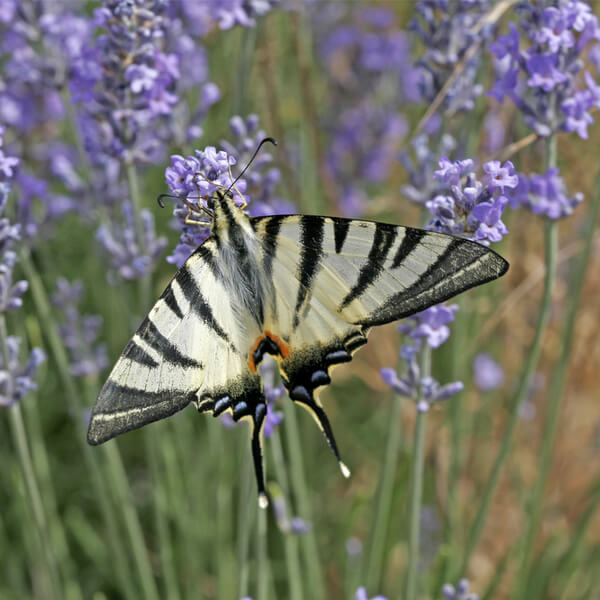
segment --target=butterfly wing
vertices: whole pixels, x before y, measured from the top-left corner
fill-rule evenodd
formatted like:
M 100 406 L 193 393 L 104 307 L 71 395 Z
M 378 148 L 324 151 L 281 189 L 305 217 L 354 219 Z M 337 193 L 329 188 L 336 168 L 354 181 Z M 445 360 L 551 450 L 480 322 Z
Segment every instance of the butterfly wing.
M 408 316 L 445 300 L 469 288 L 500 277 L 509 266 L 504 259 L 480 244 L 439 233 L 367 221 L 299 215 L 255 218 L 252 222 L 263 241 L 263 260 L 267 276 L 271 277 L 276 292 L 272 301 L 269 327 L 289 345 L 288 357 L 280 357 L 280 368 L 291 398 L 310 408 L 326 433 L 329 443 L 337 453 L 329 425 L 315 395 L 317 388 L 330 382 L 329 368 L 337 364 L 350 361 L 355 350 L 366 342 L 369 328 Z
M 235 302 L 214 270 L 214 242 L 210 239 L 194 253 L 177 273 L 124 350 L 103 387 L 93 408 L 88 433 L 88 441 L 92 444 L 99 444 L 117 435 L 171 415 L 193 402 L 201 409 L 211 408 L 220 401 L 221 410 L 238 406 L 248 394 L 261 394 L 260 376 L 249 372 L 245 355 L 241 352 L 241 341 L 255 332 L 242 330 L 235 313 Z

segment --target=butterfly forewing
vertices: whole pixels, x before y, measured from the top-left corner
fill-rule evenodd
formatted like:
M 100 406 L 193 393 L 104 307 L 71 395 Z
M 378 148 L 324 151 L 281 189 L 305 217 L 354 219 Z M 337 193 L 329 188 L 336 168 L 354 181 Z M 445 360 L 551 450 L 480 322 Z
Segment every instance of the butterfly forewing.
M 201 252 L 196 252 L 177 273 L 126 347 L 101 391 L 92 413 L 88 435 L 89 443 L 98 444 L 119 434 L 171 415 L 193 402 L 205 402 L 228 395 L 233 398 L 243 394 L 244 381 L 248 374 L 247 357 L 237 347 L 252 331 L 241 331 L 234 316 L 233 300 L 211 269 L 210 260 L 213 242 L 208 240 Z

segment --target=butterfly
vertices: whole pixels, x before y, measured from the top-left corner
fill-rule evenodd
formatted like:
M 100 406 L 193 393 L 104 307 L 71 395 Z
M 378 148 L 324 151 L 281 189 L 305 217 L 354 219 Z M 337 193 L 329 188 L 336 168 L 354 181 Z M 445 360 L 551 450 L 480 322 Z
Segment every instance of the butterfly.
M 261 430 L 268 410 L 258 367 L 267 353 L 275 358 L 290 399 L 311 411 L 346 476 L 350 473 L 341 460 L 329 420 L 318 397 L 320 389 L 331 382 L 331 367 L 351 361 L 353 353 L 366 343 L 370 328 L 401 319 L 448 299 L 472 287 L 496 279 L 506 272 L 509 264 L 495 252 L 475 242 L 440 233 L 372 221 L 305 215 L 248 216 L 234 201 L 232 195 L 218 191 L 207 203 L 212 217 L 211 234 L 178 271 L 125 348 L 101 390 L 92 411 L 87 440 L 93 445 L 174 414 L 191 404 L 199 411 L 220 415 L 229 410 L 234 420 L 249 419 L 252 425 L 251 444 L 260 507 L 268 506 L 262 462 Z

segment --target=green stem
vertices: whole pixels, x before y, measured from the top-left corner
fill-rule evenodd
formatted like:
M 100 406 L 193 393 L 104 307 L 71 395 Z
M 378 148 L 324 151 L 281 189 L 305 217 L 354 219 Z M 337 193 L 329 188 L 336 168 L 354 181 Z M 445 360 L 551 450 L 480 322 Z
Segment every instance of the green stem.
M 37 480 L 31 459 L 20 405 L 17 403 L 9 409 L 10 421 L 13 438 L 21 465 L 38 535 L 40 545 L 45 556 L 45 565 L 54 598 L 62 598 L 63 595 L 55 557 L 50 541 L 49 531 Z M 0 316 L 0 321 L 4 318 Z
M 285 419 L 287 424 L 286 429 L 290 462 L 290 474 L 300 516 L 304 519 L 312 522 L 312 512 L 304 472 L 304 466 L 298 426 L 296 415 L 296 407 L 294 402 L 284 402 Z M 311 597 L 315 600 L 325 600 L 324 582 L 320 559 L 313 528 L 301 537 L 301 546 L 307 569 L 307 579 L 310 583 L 312 588 Z
M 286 532 L 284 536 L 284 547 L 289 587 L 289 596 L 290 600 L 301 600 L 304 598 L 301 572 L 298 553 L 298 537 L 292 533 Z M 276 431 L 270 439 L 270 444 L 273 455 L 276 476 L 285 498 L 290 497 L 286 466 L 279 431 Z
M 238 512 L 238 570 L 239 574 L 238 591 L 238 595 L 240 598 L 248 595 L 249 563 L 249 549 L 250 533 L 253 523 L 257 505 L 250 500 L 252 493 L 253 477 L 251 459 L 251 454 L 244 448 L 242 448 L 242 484 L 240 487 L 240 498 Z
M 426 412 L 417 409 L 417 414 L 415 428 L 413 452 L 412 477 L 411 485 L 412 489 L 411 498 L 409 528 L 408 561 L 405 589 L 405 600 L 416 600 L 418 593 L 418 568 L 420 552 L 420 520 L 423 486 L 424 464 L 424 455 Z M 430 375 L 430 350 L 427 346 L 422 351 L 421 379 Z M 416 405 L 422 400 L 422 390 L 420 386 Z
M 600 200 L 600 178 L 595 196 L 590 208 L 589 223 L 584 246 L 573 283 L 569 288 L 569 303 L 564 331 L 561 353 L 550 383 L 545 422 L 539 461 L 540 466 L 529 506 L 529 516 L 525 533 L 520 567 L 517 579 L 517 589 L 519 593 L 513 596 L 517 599 L 524 598 L 536 535 L 538 531 L 543 511 L 544 494 L 551 466 L 551 462 L 556 435 L 558 420 L 572 346 L 577 316 L 594 234 L 595 226 L 598 219 Z M 553 221 L 545 224 L 551 232 L 553 245 L 557 245 L 557 224 Z
M 543 294 L 538 315 L 533 343 L 525 359 L 525 364 L 519 382 L 518 388 L 509 405 L 509 419 L 489 478 L 484 488 L 476 515 L 467 537 L 462 565 L 459 571 L 455 573 L 456 578 L 467 573 L 469 561 L 481 536 L 494 494 L 498 484 L 502 470 L 511 448 L 516 428 L 519 421 L 519 407 L 525 400 L 529 392 L 533 375 L 537 367 L 542 349 L 542 344 L 548 324 L 552 302 L 552 292 L 555 284 L 558 245 L 557 228 L 556 222 L 547 222 L 545 229 L 545 259 L 546 269 Z
M 254 510 L 258 511 L 257 551 L 258 559 L 258 575 L 257 600 L 267 600 L 268 596 L 268 587 L 269 573 L 268 562 L 267 539 L 267 510 L 255 507 Z
M 168 518 L 169 508 L 165 478 L 159 474 L 166 472 L 166 467 L 163 472 L 159 450 L 164 446 L 165 432 L 159 432 L 158 441 L 156 433 L 147 429 L 144 433 L 144 439 L 152 477 L 152 486 L 154 490 L 154 515 L 156 526 L 158 547 L 160 556 L 161 570 L 164 576 L 166 600 L 177 600 L 181 597 L 179 592 L 175 567 L 174 553 L 170 535 Z
M 52 472 L 50 468 L 50 462 L 40 422 L 39 406 L 32 402 L 24 402 L 23 406 L 34 468 L 39 482 L 40 492 L 47 517 L 50 533 L 50 538 L 65 588 L 65 598 L 82 598 L 83 594 L 77 575 L 77 570 L 68 543 L 63 521 L 58 512 Z
M 69 409 L 73 415 L 79 415 L 82 410 L 79 401 L 79 395 L 74 382 L 69 372 L 69 361 L 66 350 L 58 333 L 48 298 L 42 281 L 33 263 L 27 250 L 22 249 L 19 253 L 19 263 L 24 272 L 29 284 L 40 324 L 43 328 L 48 344 L 56 365 L 59 378 L 61 382 Z M 98 461 L 98 456 L 86 442 L 82 427 L 76 427 L 76 435 L 87 469 L 91 474 L 94 487 L 95 495 L 99 500 L 103 516 L 107 527 L 108 535 L 115 561 L 115 570 L 123 590 L 127 592 L 128 597 L 135 597 L 136 593 L 133 588 L 128 563 L 127 554 L 122 544 L 122 537 L 111 504 L 104 475 L 102 474 Z
M 392 413 L 390 417 L 387 442 L 378 498 L 374 516 L 366 579 L 366 585 L 369 590 L 379 589 L 384 560 L 385 543 L 389 529 L 389 520 L 393 495 L 395 474 L 397 467 L 401 436 L 401 424 L 402 398 L 394 393 L 393 400 Z

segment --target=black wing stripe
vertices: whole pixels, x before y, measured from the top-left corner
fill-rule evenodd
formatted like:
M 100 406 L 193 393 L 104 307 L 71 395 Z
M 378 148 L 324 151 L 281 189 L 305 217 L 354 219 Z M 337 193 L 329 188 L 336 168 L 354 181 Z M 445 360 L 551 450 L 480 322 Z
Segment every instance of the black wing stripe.
M 210 306 L 202 294 L 186 263 L 180 270 L 176 277 L 176 279 L 185 297 L 189 303 L 190 307 L 203 321 L 208 326 L 221 338 L 229 344 L 232 345 L 228 335 L 219 324 L 216 320 Z
M 204 244 L 200 245 L 194 253 L 194 255 L 198 255 L 208 266 L 215 279 L 222 280 L 222 274 L 218 266 L 213 253 L 208 246 L 206 242 Z
M 504 274 L 508 268 L 508 263 L 496 253 L 477 243 L 464 240 L 455 239 L 419 279 L 405 290 L 393 295 L 379 308 L 370 315 L 362 324 L 369 326 L 381 324 L 406 317 L 450 298 L 470 288 L 493 280 Z
M 201 363 L 181 353 L 174 344 L 171 343 L 159 330 L 149 317 L 146 318 L 138 330 L 137 334 L 145 343 L 159 354 L 166 362 L 185 367 L 202 367 Z
M 381 223 L 377 223 L 373 240 L 366 262 L 361 269 L 356 283 L 344 299 L 340 307 L 341 310 L 366 291 L 368 287 L 376 281 L 384 269 L 384 263 L 397 235 L 397 230 L 395 227 Z
M 333 222 L 334 224 L 334 230 L 335 250 L 338 255 L 341 252 L 350 227 L 350 221 L 348 220 L 335 219 Z
M 427 235 L 425 231 L 418 230 L 406 227 L 402 241 L 394 257 L 391 268 L 394 269 L 401 266 L 402 262 L 418 245 L 425 236 Z
M 156 367 L 160 364 L 146 352 L 142 347 L 138 345 L 134 339 L 132 339 L 123 352 L 123 356 L 139 364 L 152 368 Z
M 179 319 L 183 319 L 183 314 L 179 305 L 173 291 L 172 285 L 169 285 L 162 294 L 161 298 L 169 308 Z
M 298 313 L 311 287 L 313 279 L 319 268 L 323 253 L 322 245 L 324 232 L 324 219 L 307 218 L 302 217 L 300 221 L 301 233 L 301 258 L 297 275 L 299 285 L 294 318 L 294 329 L 299 323 Z
M 266 221 L 265 228 L 265 233 L 263 241 L 264 249 L 263 264 L 266 275 L 271 279 L 272 277 L 272 266 L 277 248 L 279 234 L 281 227 L 281 219 L 275 218 L 270 218 Z

